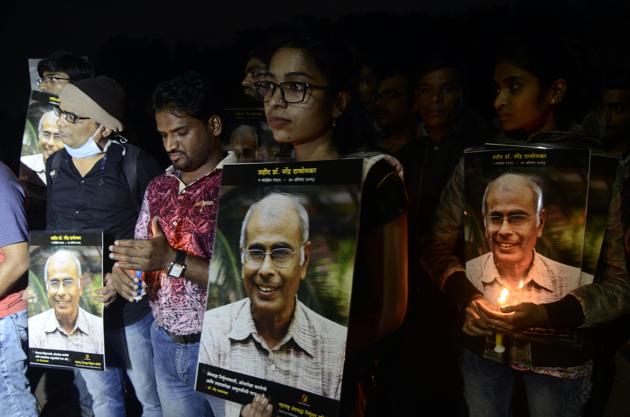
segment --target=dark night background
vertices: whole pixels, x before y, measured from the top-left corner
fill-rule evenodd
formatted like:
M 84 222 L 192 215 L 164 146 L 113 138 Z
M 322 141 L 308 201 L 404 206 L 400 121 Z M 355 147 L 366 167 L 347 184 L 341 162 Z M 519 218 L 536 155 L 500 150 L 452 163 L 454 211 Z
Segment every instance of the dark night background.
M 240 83 L 248 51 L 274 25 L 290 23 L 293 18 L 306 16 L 330 19 L 339 23 L 360 50 L 369 53 L 380 66 L 396 65 L 398 60 L 421 61 L 426 50 L 446 48 L 468 62 L 471 83 L 470 103 L 477 112 L 490 121 L 493 114 L 492 58 L 496 43 L 507 33 L 516 30 L 548 35 L 549 42 L 558 44 L 558 48 L 568 47 L 577 59 L 576 71 L 581 76 L 570 87 L 582 96 L 582 105 L 587 109 L 595 105 L 598 88 L 606 70 L 615 67 L 630 69 L 630 1 L 604 0 L 365 0 L 298 0 L 242 2 L 232 0 L 210 1 L 173 0 L 169 3 L 161 1 L 107 0 L 96 2 L 73 0 L 51 0 L 44 2 L 5 0 L 0 7 L 0 83 L 4 88 L 0 106 L 0 158 L 17 171 L 22 134 L 29 95 L 27 58 L 42 58 L 59 49 L 87 56 L 94 65 L 97 73 L 109 75 L 122 83 L 128 94 L 127 137 L 152 154 L 166 167 L 167 162 L 154 122 L 150 100 L 153 89 L 160 82 L 188 69 L 198 70 L 222 86 L 226 94 L 226 106 L 242 103 Z M 437 386 L 449 385 L 441 383 L 440 361 L 426 365 L 427 358 L 417 358 L 426 375 L 418 375 L 424 382 L 400 383 L 400 394 L 422 409 L 424 399 L 439 403 L 444 415 L 455 415 L 458 405 L 448 395 L 426 387 L 430 377 Z M 606 390 L 594 390 L 590 415 L 596 415 Z M 418 339 L 422 340 L 423 334 L 419 329 Z M 564 45 L 556 41 L 564 37 Z
M 221 84 L 227 93 L 226 105 L 238 104 L 241 77 L 248 50 L 273 25 L 289 23 L 295 17 L 306 16 L 326 18 L 340 23 L 362 50 L 373 54 L 382 64 L 397 60 L 421 60 L 423 51 L 433 48 L 447 48 L 463 56 L 470 64 L 472 86 L 471 103 L 485 117 L 492 117 L 492 47 L 502 34 L 521 23 L 525 31 L 550 32 L 550 43 L 557 32 L 569 37 L 579 51 L 585 77 L 582 88 L 596 88 L 602 69 L 611 63 L 630 61 L 628 49 L 630 6 L 626 2 L 607 0 L 554 1 L 522 0 L 384 0 L 249 2 L 227 1 L 220 2 L 111 0 L 100 2 L 79 1 L 3 2 L 0 27 L 3 56 L 0 74 L 6 92 L 0 102 L 0 118 L 2 125 L 2 159 L 16 169 L 29 91 L 27 59 L 43 57 L 56 50 L 65 50 L 89 57 L 98 72 L 111 76 L 123 84 L 128 94 L 128 136 L 166 164 L 154 125 L 150 104 L 150 95 L 157 83 L 186 69 L 196 69 Z M 586 92 L 585 100 L 593 99 Z

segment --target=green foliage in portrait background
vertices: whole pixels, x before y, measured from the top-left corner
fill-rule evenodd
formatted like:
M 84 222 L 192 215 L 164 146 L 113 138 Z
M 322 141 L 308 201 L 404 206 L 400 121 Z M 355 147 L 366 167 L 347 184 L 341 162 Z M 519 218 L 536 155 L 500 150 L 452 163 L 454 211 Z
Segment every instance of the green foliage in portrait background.
M 38 135 L 37 131 L 35 127 L 31 121 L 27 119 L 25 125 L 23 136 L 21 156 L 30 155 L 39 153 L 38 144 Z
M 545 169 L 511 169 L 509 172 L 527 175 L 540 185 L 543 192 L 543 204 L 545 211 L 545 222 L 542 237 L 537 240 L 536 251 L 553 260 L 581 268 L 584 245 L 591 245 L 591 242 L 585 242 L 586 200 L 588 181 L 585 171 L 549 167 Z M 506 172 L 488 170 L 488 172 L 476 172 L 475 176 L 470 169 L 467 173 L 466 191 L 465 222 L 466 259 L 469 260 L 488 252 L 490 247 L 485 235 L 482 212 L 482 199 L 485 188 L 489 181 Z
M 359 195 L 357 187 L 339 186 L 291 186 L 277 190 L 261 187 L 242 187 L 222 190 L 220 209 L 208 290 L 208 309 L 231 303 L 246 297 L 243 287 L 239 243 L 242 221 L 250 205 L 272 191 L 288 192 L 295 195 L 303 201 L 309 214 L 311 250 L 311 259 L 305 279 L 301 282 L 298 297 L 308 307 L 328 318 L 345 326 L 348 322 L 358 229 L 359 211 Z
M 85 310 L 98 316 L 102 316 L 103 304 L 95 300 L 93 296 L 95 290 L 102 287 L 103 283 L 102 268 L 102 252 L 101 248 L 95 247 L 55 247 L 31 245 L 30 250 L 29 273 L 29 290 L 34 294 L 35 298 L 29 302 L 29 318 L 51 308 L 48 298 L 47 292 L 44 281 L 44 268 L 47 258 L 59 249 L 67 249 L 72 250 L 78 253 L 82 269 L 82 278 L 83 292 L 80 301 L 80 306 Z

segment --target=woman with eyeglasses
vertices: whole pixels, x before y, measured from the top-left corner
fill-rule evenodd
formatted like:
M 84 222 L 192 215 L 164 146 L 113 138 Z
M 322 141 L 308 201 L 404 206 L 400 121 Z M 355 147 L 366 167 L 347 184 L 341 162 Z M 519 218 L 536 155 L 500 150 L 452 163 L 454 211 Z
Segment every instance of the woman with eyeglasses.
M 371 162 L 371 169 L 364 173 L 364 185 L 362 191 L 362 209 L 347 346 L 346 368 L 342 398 L 342 415 L 363 415 L 355 390 L 359 382 L 372 376 L 368 370 L 362 374 L 360 370 L 369 369 L 373 356 L 370 350 L 401 325 L 406 311 L 407 295 L 407 235 L 405 207 L 406 199 L 402 179 L 397 170 L 396 161 L 374 152 L 366 152 L 370 147 L 370 128 L 359 112 L 354 89 L 359 73 L 351 51 L 329 27 L 318 27 L 314 25 L 288 36 L 273 53 L 267 74 L 255 85 L 264 99 L 265 114 L 276 142 L 292 146 L 297 161 L 331 160 L 347 157 L 365 157 Z

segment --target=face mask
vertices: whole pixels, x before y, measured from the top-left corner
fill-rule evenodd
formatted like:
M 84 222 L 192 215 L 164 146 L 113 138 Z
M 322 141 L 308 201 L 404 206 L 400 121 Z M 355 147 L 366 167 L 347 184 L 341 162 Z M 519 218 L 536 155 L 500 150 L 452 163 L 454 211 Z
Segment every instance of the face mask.
M 103 152 L 98 146 L 94 139 L 101 130 L 103 126 L 99 126 L 95 132 L 88 139 L 84 144 L 77 148 L 72 148 L 65 144 L 64 143 L 64 147 L 70 156 L 77 159 L 82 159 L 91 157 L 99 154 Z

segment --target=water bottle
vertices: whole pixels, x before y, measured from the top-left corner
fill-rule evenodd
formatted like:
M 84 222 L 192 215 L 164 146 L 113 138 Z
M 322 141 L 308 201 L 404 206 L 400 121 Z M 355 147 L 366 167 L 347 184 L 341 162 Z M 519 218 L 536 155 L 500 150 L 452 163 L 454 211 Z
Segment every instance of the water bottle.
M 146 293 L 145 289 L 143 287 L 143 274 L 145 274 L 141 271 L 137 270 L 135 272 L 136 284 L 138 285 L 134 299 L 137 302 L 141 300 Z

